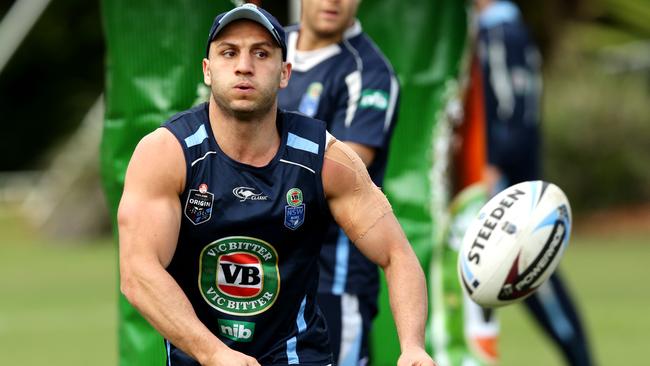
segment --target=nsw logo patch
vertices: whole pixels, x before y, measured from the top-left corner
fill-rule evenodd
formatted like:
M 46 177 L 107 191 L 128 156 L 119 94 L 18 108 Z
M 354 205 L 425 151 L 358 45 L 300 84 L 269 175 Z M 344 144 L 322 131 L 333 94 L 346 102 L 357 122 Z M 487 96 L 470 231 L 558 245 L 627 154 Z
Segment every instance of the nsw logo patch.
M 211 217 L 212 213 L 214 198 L 214 194 L 208 192 L 208 186 L 204 183 L 199 186 L 199 189 L 189 189 L 188 195 L 184 209 L 184 214 L 194 225 L 198 225 L 208 221 Z
M 278 256 L 273 246 L 262 240 L 250 237 L 237 236 L 219 239 L 207 245 L 201 252 L 199 270 L 199 286 L 203 297 L 208 304 L 223 313 L 242 316 L 262 313 L 272 306 L 278 296 L 280 285 L 280 277 L 278 269 Z
M 308 116 L 313 117 L 316 113 L 318 109 L 320 99 L 323 89 L 323 84 L 319 82 L 312 82 L 308 87 L 307 91 L 301 99 L 298 110 L 302 113 Z
M 288 205 L 285 206 L 285 211 L 284 226 L 294 231 L 304 223 L 305 217 L 306 206 L 303 202 L 303 194 L 301 190 L 297 188 L 292 188 L 287 192 L 286 197 Z

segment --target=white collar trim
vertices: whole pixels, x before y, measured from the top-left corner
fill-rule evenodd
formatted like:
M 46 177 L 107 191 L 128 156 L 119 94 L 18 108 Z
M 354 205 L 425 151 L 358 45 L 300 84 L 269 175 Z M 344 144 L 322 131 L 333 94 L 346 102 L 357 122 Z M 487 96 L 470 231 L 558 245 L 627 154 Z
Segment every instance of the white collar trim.
M 325 60 L 338 54 L 341 52 L 341 47 L 337 44 L 332 44 L 315 50 L 305 51 L 301 51 L 297 50 L 297 43 L 299 35 L 299 30 L 289 33 L 288 38 L 288 42 L 287 61 L 291 63 L 294 71 L 305 72 L 319 64 Z M 361 34 L 362 30 L 361 24 L 357 19 L 344 33 L 343 38 L 345 40 Z

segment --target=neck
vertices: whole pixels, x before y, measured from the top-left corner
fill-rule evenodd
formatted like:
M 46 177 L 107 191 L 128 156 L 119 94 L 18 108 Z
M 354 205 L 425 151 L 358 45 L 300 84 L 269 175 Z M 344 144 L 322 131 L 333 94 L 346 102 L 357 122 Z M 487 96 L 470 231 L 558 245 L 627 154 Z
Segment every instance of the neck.
M 210 124 L 217 143 L 223 152 L 233 160 L 256 167 L 266 166 L 275 156 L 279 147 L 281 139 L 276 126 L 277 112 L 277 101 L 265 115 L 244 120 L 223 111 L 211 96 L 209 104 L 209 114 Z
M 476 5 L 479 11 L 480 12 L 484 10 L 492 4 L 494 2 L 491 0 L 477 0 L 476 3 Z
M 330 35 L 319 34 L 312 29 L 305 27 L 301 27 L 297 44 L 296 49 L 300 51 L 309 51 L 319 49 L 330 45 L 339 43 L 343 38 L 344 31 Z

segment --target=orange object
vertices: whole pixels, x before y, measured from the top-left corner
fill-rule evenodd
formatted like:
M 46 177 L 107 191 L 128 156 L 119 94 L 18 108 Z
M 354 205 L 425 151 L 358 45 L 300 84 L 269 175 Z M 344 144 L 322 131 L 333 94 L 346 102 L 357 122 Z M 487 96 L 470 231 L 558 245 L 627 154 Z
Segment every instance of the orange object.
M 480 355 L 482 360 L 490 364 L 495 364 L 498 360 L 498 336 L 489 336 L 487 337 L 474 337 L 471 341 L 472 345 L 475 349 L 478 355 Z
M 486 128 L 486 122 L 484 102 L 482 76 L 479 62 L 477 58 L 473 56 L 470 68 L 470 76 L 464 104 L 464 121 L 456 130 L 457 137 L 460 143 L 460 147 L 456 151 L 454 159 L 455 175 L 455 193 L 472 184 L 482 181 L 487 163 Z

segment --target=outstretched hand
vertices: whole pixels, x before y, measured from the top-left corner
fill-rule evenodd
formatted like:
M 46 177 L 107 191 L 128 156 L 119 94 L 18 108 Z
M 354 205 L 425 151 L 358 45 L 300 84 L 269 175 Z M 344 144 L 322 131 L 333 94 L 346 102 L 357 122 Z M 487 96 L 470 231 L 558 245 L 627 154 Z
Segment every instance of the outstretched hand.
M 403 351 L 397 363 L 398 366 L 437 366 L 437 365 L 430 356 L 426 353 L 424 349 L 420 348 L 412 348 Z
M 230 349 L 220 351 L 219 353 L 213 355 L 207 362 L 202 364 L 204 366 L 261 366 L 255 359 L 240 352 Z

